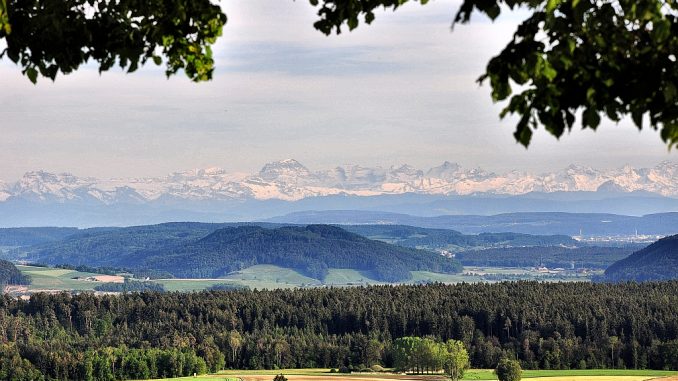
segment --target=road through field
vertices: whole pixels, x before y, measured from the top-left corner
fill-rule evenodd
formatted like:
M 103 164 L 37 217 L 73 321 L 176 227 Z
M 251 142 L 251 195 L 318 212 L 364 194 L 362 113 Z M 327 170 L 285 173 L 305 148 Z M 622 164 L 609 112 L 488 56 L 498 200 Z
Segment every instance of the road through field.
M 408 375 L 388 373 L 355 373 L 349 374 L 329 373 L 329 369 L 288 369 L 284 370 L 228 370 L 215 374 L 192 377 L 177 378 L 172 380 L 246 381 L 270 381 L 279 373 L 284 374 L 288 381 L 445 381 L 450 380 L 442 375 Z M 564 370 L 560 371 L 546 370 L 535 371 L 526 369 L 523 374 L 523 380 L 538 381 L 670 381 L 678 381 L 677 372 L 645 370 L 611 370 L 595 369 L 593 370 Z M 469 369 L 462 380 L 471 381 L 485 381 L 498 380 L 491 369 Z
M 547 377 L 527 378 L 523 378 L 524 380 L 537 381 L 644 381 L 657 379 L 655 377 L 643 376 L 565 376 L 559 377 Z
M 295 375 L 284 375 L 290 381 L 337 381 L 346 379 L 352 381 L 392 381 L 396 380 L 401 381 L 437 381 L 450 380 L 441 376 L 415 376 L 389 375 L 359 376 L 351 375 L 351 376 L 336 374 L 337 375 L 317 376 Z M 271 375 L 248 375 L 239 377 L 240 378 L 245 381 L 271 381 Z

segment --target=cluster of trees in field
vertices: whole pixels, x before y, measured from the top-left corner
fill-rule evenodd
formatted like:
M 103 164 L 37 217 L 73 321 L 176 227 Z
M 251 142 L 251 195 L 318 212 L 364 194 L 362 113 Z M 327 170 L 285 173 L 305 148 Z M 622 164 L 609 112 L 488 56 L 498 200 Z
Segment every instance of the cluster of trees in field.
M 533 267 L 542 264 L 550 268 L 570 268 L 572 263 L 578 268 L 604 269 L 616 262 L 630 255 L 634 250 L 638 250 L 638 246 L 618 247 L 589 247 L 569 248 L 557 246 L 548 246 L 544 247 L 527 247 L 495 248 L 460 252 L 454 257 L 465 266 L 510 267 Z
M 230 283 L 219 283 L 213 285 L 208 288 L 208 290 L 213 291 L 225 291 L 244 290 L 249 289 L 249 287 L 245 285 L 236 284 Z
M 463 342 L 451 339 L 446 342 L 441 342 L 429 337 L 424 338 L 418 337 L 403 337 L 395 340 L 392 345 L 393 361 L 393 366 L 400 371 L 420 373 L 440 372 L 441 370 L 453 380 L 460 380 L 470 365 L 468 352 Z
M 19 271 L 13 263 L 4 260 L 0 260 L 0 292 L 4 286 L 9 284 L 14 285 L 26 285 L 30 284 L 30 277 L 23 274 Z
M 13 358 L 49 379 L 67 380 L 80 379 L 81 366 L 105 351 L 155 350 L 194 353 L 204 360 L 206 369 L 235 368 L 261 369 L 322 367 L 360 369 L 378 364 L 388 368 L 397 365 L 397 340 L 409 336 L 429 338 L 436 342 L 460 341 L 467 352 L 471 366 L 477 368 L 494 368 L 502 357 L 517 358 L 525 369 L 622 368 L 678 369 L 678 282 L 622 284 L 506 282 L 494 284 L 475 284 L 411 286 L 391 286 L 260 291 L 216 291 L 196 293 L 132 293 L 114 296 L 36 294 L 28 301 L 0 297 L 0 342 L 15 348 Z M 121 361 L 115 372 L 130 372 L 134 362 Z
M 140 292 L 149 291 L 160 292 L 164 292 L 165 290 L 164 286 L 161 284 L 150 282 L 133 280 L 126 278 L 123 283 L 115 283 L 111 282 L 95 286 L 95 291 L 110 292 Z
M 189 348 L 177 349 L 155 349 L 151 348 L 137 349 L 129 349 L 124 346 L 113 348 L 109 347 L 98 350 L 89 350 L 64 354 L 46 353 L 47 357 L 41 359 L 39 364 L 34 364 L 22 357 L 16 344 L 0 344 L 0 380 L 17 381 L 64 380 L 131 380 L 157 378 L 170 378 L 191 376 L 195 374 L 203 374 L 217 369 L 208 369 L 204 358 L 198 355 L 195 350 Z M 223 367 L 223 354 L 220 363 Z M 42 372 L 39 368 L 45 368 Z

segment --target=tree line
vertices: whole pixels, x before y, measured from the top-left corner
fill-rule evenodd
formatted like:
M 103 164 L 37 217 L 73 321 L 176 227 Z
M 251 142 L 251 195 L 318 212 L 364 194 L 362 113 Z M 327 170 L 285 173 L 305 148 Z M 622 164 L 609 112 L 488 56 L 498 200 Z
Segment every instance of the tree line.
M 474 284 L 410 286 L 386 286 L 259 291 L 210 291 L 198 293 L 132 293 L 116 296 L 34 294 L 29 301 L 0 297 L 0 343 L 8 354 L 0 363 L 0 380 L 22 380 L 8 374 L 22 368 L 31 380 L 38 373 L 47 380 L 123 380 L 132 373 L 162 377 L 167 368 L 158 359 L 172 352 L 185 370 L 305 368 L 310 367 L 362 369 L 378 364 L 385 367 L 402 366 L 398 345 L 407 337 L 418 337 L 437 343 L 460 342 L 468 354 L 470 365 L 475 368 L 495 368 L 501 358 L 515 358 L 526 369 L 629 368 L 678 369 L 678 281 L 661 283 L 619 284 L 512 282 L 492 284 Z M 111 373 L 100 374 L 101 357 L 111 352 L 117 355 L 115 362 L 109 357 Z M 93 363 L 92 373 L 81 367 Z M 420 363 L 414 368 L 427 367 L 426 363 Z
M 569 269 L 572 265 L 576 268 L 605 269 L 614 263 L 629 256 L 636 250 L 640 250 L 644 246 L 634 245 L 629 245 L 625 247 L 586 247 L 572 248 L 556 246 L 517 247 L 493 248 L 461 252 L 456 254 L 455 258 L 465 266 L 510 267 L 535 267 L 541 265 L 551 268 L 564 268 Z

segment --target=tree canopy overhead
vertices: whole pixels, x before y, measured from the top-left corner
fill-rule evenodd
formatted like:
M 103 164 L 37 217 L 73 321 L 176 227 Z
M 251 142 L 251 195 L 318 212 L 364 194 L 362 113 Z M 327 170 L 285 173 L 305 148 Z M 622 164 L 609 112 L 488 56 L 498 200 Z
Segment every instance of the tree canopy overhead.
M 467 23 L 475 11 L 496 20 L 503 10 L 521 7 L 531 9 L 531 15 L 519 25 L 511 41 L 498 55 L 491 59 L 478 81 L 491 83 L 493 101 L 508 101 L 500 117 L 515 113 L 519 118 L 514 135 L 517 141 L 528 147 L 534 130 L 541 126 L 557 138 L 573 128 L 578 117 L 583 128 L 597 129 L 603 116 L 617 122 L 629 116 L 640 130 L 646 126 L 660 131 L 662 140 L 671 148 L 678 146 L 678 1 L 674 0 L 464 0 L 452 23 Z M 89 60 L 97 61 L 101 72 L 118 65 L 131 73 L 150 59 L 157 64 L 166 63 L 166 75 L 171 75 L 182 69 L 194 81 L 211 80 L 214 66 L 210 47 L 221 33 L 227 18 L 219 6 L 210 0 L 119 0 L 0 0 L 0 40 L 5 39 L 6 47 L 0 54 L 19 64 L 24 74 L 34 83 L 39 75 L 54 79 L 58 73 L 70 73 Z M 396 9 L 409 1 L 425 4 L 429 0 L 308 0 L 317 10 L 318 18 L 313 27 L 325 34 L 340 33 L 343 27 L 353 30 L 363 21 L 368 24 L 374 20 L 377 8 Z
M 98 62 L 100 73 L 117 65 L 130 73 L 151 59 L 157 64 L 166 63 L 166 75 L 172 75 L 181 69 L 194 81 L 211 80 L 214 66 L 210 47 L 221 33 L 227 18 L 219 6 L 208 0 L 122 0 L 115 1 L 99 0 L 0 0 L 0 40 L 5 39 L 6 48 L 0 52 L 0 58 L 7 57 L 20 66 L 24 74 L 35 84 L 39 75 L 55 80 L 58 73 L 68 74 L 90 60 Z

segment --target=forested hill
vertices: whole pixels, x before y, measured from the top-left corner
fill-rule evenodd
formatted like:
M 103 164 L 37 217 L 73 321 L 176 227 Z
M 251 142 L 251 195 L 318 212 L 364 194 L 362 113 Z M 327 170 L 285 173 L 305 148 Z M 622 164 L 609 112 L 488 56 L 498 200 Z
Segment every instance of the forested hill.
M 282 227 L 278 225 L 179 223 L 164 224 L 108 230 L 82 231 L 58 242 L 53 242 L 15 251 L 15 256 L 22 256 L 28 260 L 50 264 L 65 264 L 145 270 L 177 277 L 213 278 L 257 264 L 270 264 L 296 269 L 310 277 L 323 280 L 329 268 L 348 268 L 363 272 L 371 279 L 392 282 L 402 281 L 411 278 L 410 270 L 419 270 L 451 273 L 461 271 L 461 266 L 455 261 L 431 252 L 402 247 L 372 240 L 336 227 L 324 225 L 314 225 L 306 227 Z
M 143 253 L 133 260 L 137 266 L 165 271 L 179 277 L 190 277 L 211 278 L 221 276 L 233 271 L 259 264 L 269 264 L 296 269 L 310 277 L 323 280 L 327 274 L 329 268 L 346 268 L 361 271 L 373 279 L 390 282 L 395 282 L 411 279 L 411 270 L 422 270 L 446 273 L 460 272 L 462 268 L 456 261 L 432 252 L 401 247 L 368 239 L 340 228 L 327 225 L 311 225 L 304 227 L 283 227 L 275 229 L 268 229 L 256 226 L 249 226 L 221 229 L 198 241 L 154 253 Z
M 419 248 L 424 247 L 428 248 L 463 249 L 499 247 L 558 246 L 575 246 L 580 244 L 568 235 L 537 235 L 507 232 L 497 233 L 464 234 L 458 231 L 447 229 L 424 228 L 405 225 L 378 225 L 342 225 L 341 227 L 351 232 L 373 239 L 377 239 L 407 247 Z
M 634 253 L 628 257 L 617 262 L 610 266 L 605 272 L 605 279 L 611 281 L 638 281 L 678 279 L 678 235 L 673 235 L 662 239 L 641 250 Z
M 26 285 L 30 283 L 30 279 L 24 275 L 17 269 L 15 265 L 8 261 L 0 260 L 0 291 L 6 285 Z
M 77 228 L 59 227 L 24 227 L 22 228 L 0 228 L 0 246 L 27 246 L 57 241 L 62 239 L 79 231 Z
M 127 258 L 136 254 L 154 251 L 201 239 L 219 229 L 229 226 L 239 226 L 248 224 L 225 223 L 221 224 L 211 223 L 177 222 L 154 225 L 135 226 L 122 228 L 97 228 L 77 230 L 60 240 L 35 245 L 15 250 L 12 254 L 15 257 L 48 264 L 61 264 L 98 266 L 117 266 L 127 262 Z M 278 226 L 270 223 L 263 226 Z

